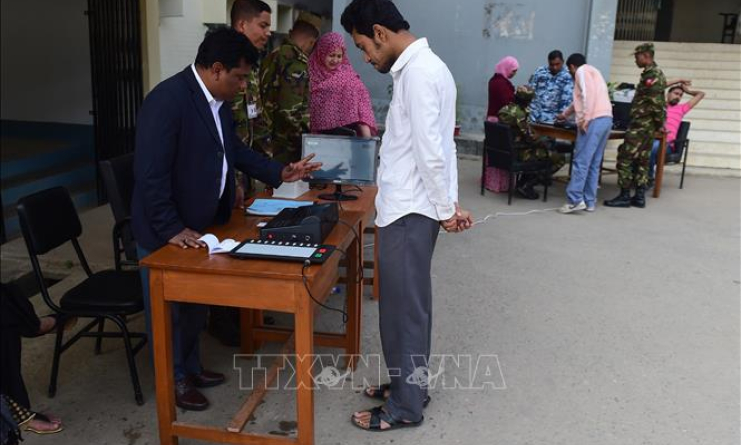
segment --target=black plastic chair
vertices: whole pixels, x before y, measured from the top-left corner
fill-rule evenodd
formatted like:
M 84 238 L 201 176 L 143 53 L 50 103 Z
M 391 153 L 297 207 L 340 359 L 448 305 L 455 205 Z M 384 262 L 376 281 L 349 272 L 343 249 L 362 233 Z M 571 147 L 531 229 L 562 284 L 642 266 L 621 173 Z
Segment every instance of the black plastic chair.
M 508 172 L 508 205 L 511 205 L 512 197 L 515 184 L 516 175 L 524 173 L 541 173 L 546 178 L 550 178 L 551 160 L 519 161 L 512 136 L 510 127 L 505 124 L 486 121 L 485 126 L 484 155 L 482 162 L 481 195 L 484 195 L 485 185 L 485 173 L 487 166 L 499 168 Z M 543 202 L 547 201 L 548 181 L 546 179 L 544 189 Z
M 82 337 L 96 337 L 96 354 L 100 352 L 100 339 L 105 338 L 123 338 L 131 378 L 137 404 L 143 404 L 143 398 L 135 363 L 135 355 L 148 341 L 145 333 L 130 333 L 126 324 L 126 317 L 144 311 L 140 276 L 137 271 L 125 271 L 109 270 L 96 273 L 92 272 L 78 242 L 82 229 L 80 221 L 68 191 L 60 186 L 32 194 L 20 199 L 17 206 L 19 221 L 37 281 L 44 301 L 53 311 L 67 317 L 90 318 L 94 319 L 63 344 L 63 323 L 59 323 L 57 327 L 52 369 L 48 393 L 51 398 L 55 395 L 60 358 L 61 354 Z M 70 241 L 88 278 L 63 294 L 58 304 L 53 301 L 44 280 L 38 257 Z M 121 332 L 103 332 L 101 320 L 111 320 Z M 132 337 L 142 339 L 132 348 Z M 95 332 L 90 332 L 96 325 L 100 328 Z
M 682 170 L 679 189 L 683 189 L 684 180 L 686 168 L 689 143 L 688 134 L 690 127 L 690 122 L 686 121 L 682 121 L 678 129 L 677 136 L 673 144 L 674 148 L 673 153 L 667 150 L 665 158 L 665 164 L 677 164 L 682 163 Z
M 100 162 L 100 170 L 111 210 L 114 216 L 115 224 L 112 232 L 115 265 L 117 270 L 121 270 L 123 266 L 138 267 L 138 256 L 136 250 L 136 245 L 131 228 L 131 220 L 130 213 L 134 184 L 134 178 L 133 167 L 134 157 L 133 153 Z

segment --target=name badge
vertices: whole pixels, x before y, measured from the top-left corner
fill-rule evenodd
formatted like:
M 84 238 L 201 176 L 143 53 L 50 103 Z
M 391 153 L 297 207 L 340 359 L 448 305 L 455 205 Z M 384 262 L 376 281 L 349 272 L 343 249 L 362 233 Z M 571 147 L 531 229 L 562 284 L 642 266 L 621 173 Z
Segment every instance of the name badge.
M 249 103 L 246 108 L 247 110 L 247 115 L 248 119 L 254 119 L 258 117 L 258 112 L 257 105 L 254 103 Z

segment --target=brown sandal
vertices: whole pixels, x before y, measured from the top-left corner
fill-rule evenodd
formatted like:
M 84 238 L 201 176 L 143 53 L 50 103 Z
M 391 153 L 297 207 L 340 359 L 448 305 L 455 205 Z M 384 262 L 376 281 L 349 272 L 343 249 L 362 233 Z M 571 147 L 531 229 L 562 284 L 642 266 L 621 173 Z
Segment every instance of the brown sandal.
M 363 394 L 367 397 L 374 399 L 385 401 L 387 398 L 385 395 L 387 391 L 390 392 L 391 385 L 388 383 L 382 384 L 377 387 L 368 387 L 363 390 Z M 430 404 L 431 398 L 428 394 L 423 402 L 423 408 L 425 408 Z
M 402 428 L 417 427 L 423 424 L 424 420 L 424 416 L 418 422 L 409 422 L 398 420 L 383 410 L 383 406 L 379 406 L 368 410 L 371 415 L 367 428 L 361 425 L 354 415 L 351 416 L 351 421 L 353 425 L 365 431 L 380 432 L 384 432 Z M 389 428 L 382 428 L 381 423 L 382 421 L 388 424 Z
M 38 429 L 32 426 L 30 421 L 26 423 L 25 430 L 41 435 L 54 434 L 62 431 L 63 429 L 61 422 L 56 422 L 52 421 L 49 417 L 41 413 L 36 412 L 32 420 L 37 420 L 46 423 L 50 425 L 56 425 L 56 428 L 47 430 L 43 429 Z

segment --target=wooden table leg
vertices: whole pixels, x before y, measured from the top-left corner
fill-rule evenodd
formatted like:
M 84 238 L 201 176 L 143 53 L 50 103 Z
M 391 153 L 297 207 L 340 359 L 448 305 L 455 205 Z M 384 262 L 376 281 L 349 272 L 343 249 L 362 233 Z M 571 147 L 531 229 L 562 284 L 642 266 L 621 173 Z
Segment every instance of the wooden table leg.
M 252 309 L 240 308 L 240 350 L 242 354 L 250 355 L 255 353 L 254 326 L 254 314 Z
M 374 258 L 373 281 L 373 286 L 372 295 L 374 300 L 379 300 L 380 296 L 380 283 L 378 270 L 379 264 L 378 236 L 378 230 L 377 226 L 374 230 L 374 245 L 373 252 Z
M 656 166 L 655 181 L 653 196 L 655 198 L 659 198 L 660 196 L 663 179 L 663 173 L 665 161 L 666 149 L 666 133 L 662 133 L 660 140 L 660 148 Z
M 312 367 L 313 361 L 313 304 L 302 285 L 297 284 L 296 293 L 299 297 L 295 315 L 295 341 L 296 363 L 296 384 L 298 436 L 298 444 L 303 445 L 314 445 L 314 411 Z
M 264 311 L 256 309 L 251 311 L 252 313 L 252 328 L 259 328 L 264 326 Z M 263 342 L 253 337 L 253 350 L 255 351 L 259 349 L 263 346 Z
M 151 319 L 156 391 L 156 398 L 160 441 L 160 445 L 178 445 L 178 438 L 173 435 L 172 424 L 176 420 L 174 378 L 172 344 L 171 306 L 164 298 L 164 288 L 163 271 L 150 269 L 150 283 Z
M 361 312 L 362 304 L 363 284 L 359 276 L 359 268 L 363 266 L 359 258 L 359 253 L 362 248 L 362 238 L 359 240 L 354 240 L 347 249 L 347 275 L 346 288 L 348 320 L 346 327 L 347 342 L 345 350 L 349 357 L 346 363 L 348 369 L 354 369 L 355 363 L 355 358 L 359 353 Z

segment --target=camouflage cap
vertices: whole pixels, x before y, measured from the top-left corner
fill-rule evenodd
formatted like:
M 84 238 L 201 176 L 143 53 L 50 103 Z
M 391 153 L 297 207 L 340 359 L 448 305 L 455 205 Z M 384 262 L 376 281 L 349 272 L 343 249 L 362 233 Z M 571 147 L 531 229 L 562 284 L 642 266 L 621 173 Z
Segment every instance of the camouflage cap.
M 641 53 L 647 52 L 653 55 L 654 53 L 654 44 L 652 43 L 644 43 L 635 47 L 634 53 L 630 53 L 633 55 Z
M 322 22 L 322 18 L 314 14 L 307 11 L 301 11 L 298 15 L 295 21 L 302 21 L 308 23 L 318 30 L 317 31 L 321 32 Z

